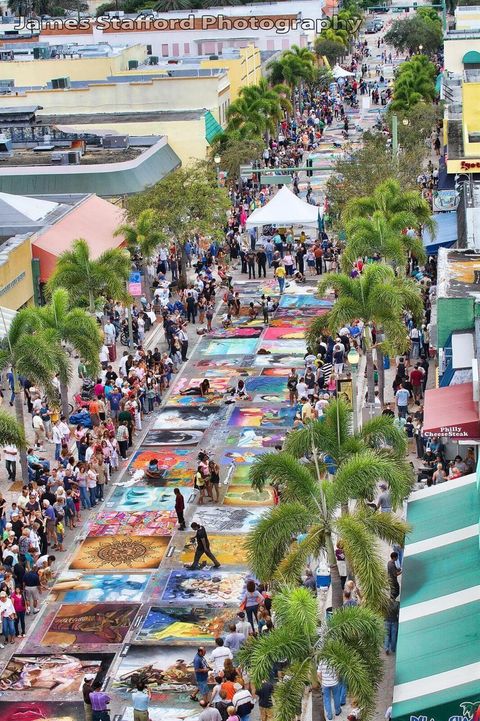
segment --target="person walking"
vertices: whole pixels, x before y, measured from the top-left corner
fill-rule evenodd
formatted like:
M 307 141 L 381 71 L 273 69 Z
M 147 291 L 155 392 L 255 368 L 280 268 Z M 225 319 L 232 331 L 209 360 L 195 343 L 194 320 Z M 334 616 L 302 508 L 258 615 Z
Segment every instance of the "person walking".
M 145 682 L 141 681 L 137 681 L 136 688 L 132 693 L 133 721 L 149 721 L 149 716 L 148 709 L 151 696 L 150 690 L 146 686 Z
M 190 696 L 191 700 L 198 701 L 198 692 L 202 695 L 204 703 L 207 704 L 209 699 L 209 688 L 208 681 L 209 667 L 205 657 L 206 651 L 204 647 L 199 647 L 193 661 L 193 666 L 197 685 L 197 689 Z
M 256 254 L 258 274 L 258 277 L 261 278 L 263 273 L 263 277 L 266 278 L 266 273 L 267 255 L 265 249 L 262 247 L 260 247 Z
M 174 488 L 175 500 L 175 509 L 179 526 L 179 530 L 185 530 L 185 521 L 184 516 L 185 502 L 182 494 L 181 493 L 179 488 Z
M 82 692 L 84 707 L 84 715 L 85 721 L 92 721 L 92 707 L 90 699 L 90 694 L 93 690 L 92 684 L 95 678 L 95 674 L 86 674 L 84 677 L 84 681 L 82 687 Z
M 110 721 L 110 714 L 107 707 L 111 699 L 107 694 L 101 691 L 102 683 L 98 680 L 93 682 L 92 687 L 92 691 L 90 694 L 90 700 L 92 708 L 92 721 Z
M 5 465 L 8 477 L 8 480 L 14 483 L 16 479 L 16 467 L 18 455 L 18 451 L 15 445 L 8 444 L 4 446 L 4 455 Z
M 122 421 L 117 428 L 116 435 L 116 439 L 118 443 L 120 454 L 123 460 L 127 458 L 127 452 L 129 440 L 129 432 L 127 427 Z
M 326 716 L 328 721 L 332 721 L 333 717 L 332 704 L 332 698 L 336 716 L 341 715 L 340 692 L 339 680 L 336 673 L 326 662 L 322 661 L 317 668 L 318 679 L 321 684 Z
M 181 351 L 181 357 L 183 362 L 189 361 L 187 355 L 189 342 L 187 333 L 183 326 L 177 331 L 177 337 L 180 343 Z
M 14 621 L 16 616 L 14 607 L 12 601 L 8 597 L 6 591 L 0 591 L 0 614 L 2 622 L 2 632 L 5 639 L 5 643 L 15 643 L 15 630 Z
M 397 408 L 399 418 L 406 418 L 408 414 L 408 403 L 410 396 L 410 392 L 400 383 L 396 392 L 395 397 Z
M 399 604 L 398 600 L 391 598 L 386 614 L 384 623 L 385 629 L 384 649 L 387 655 L 391 653 L 395 653 L 396 649 L 398 633 L 399 613 Z
M 199 562 L 202 556 L 205 555 L 213 562 L 215 568 L 219 568 L 221 565 L 211 551 L 208 536 L 204 527 L 194 522 L 190 524 L 193 531 L 195 531 L 195 535 L 191 540 L 196 543 L 196 548 L 192 564 L 189 568 L 189 570 L 195 570 L 200 568 Z
M 260 714 L 260 721 L 272 721 L 273 717 L 273 702 L 272 697 L 274 685 L 268 680 L 263 682 L 259 688 L 255 690 L 255 693 L 258 698 L 258 702 Z
M 186 304 L 187 314 L 187 322 L 192 322 L 192 324 L 195 324 L 197 308 L 197 304 L 193 295 L 190 291 L 187 294 Z
M 280 295 L 281 293 L 282 295 L 284 290 L 285 284 L 285 280 L 286 272 L 285 268 L 281 263 L 275 270 L 275 276 L 277 279 L 279 286 Z
M 242 600 L 242 605 L 245 609 L 248 621 L 252 627 L 252 631 L 255 635 L 256 631 L 253 620 L 254 616 L 258 625 L 258 608 L 265 600 L 262 594 L 257 590 L 255 581 L 251 579 L 247 581 L 245 594 Z

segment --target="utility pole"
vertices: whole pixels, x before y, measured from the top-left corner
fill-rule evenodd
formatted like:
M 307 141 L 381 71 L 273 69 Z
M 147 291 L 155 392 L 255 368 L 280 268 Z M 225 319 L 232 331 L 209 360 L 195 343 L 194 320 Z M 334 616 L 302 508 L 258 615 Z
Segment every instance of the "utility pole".
M 392 117 L 392 153 L 395 158 L 398 153 L 398 117 L 395 113 Z

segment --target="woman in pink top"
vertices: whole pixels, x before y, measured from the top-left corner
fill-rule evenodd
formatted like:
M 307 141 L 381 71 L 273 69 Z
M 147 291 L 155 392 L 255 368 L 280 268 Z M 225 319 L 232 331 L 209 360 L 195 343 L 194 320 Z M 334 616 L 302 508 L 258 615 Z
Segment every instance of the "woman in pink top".
M 16 614 L 16 618 L 14 620 L 15 633 L 17 637 L 25 637 L 25 616 L 26 608 L 25 599 L 23 593 L 21 589 L 17 587 L 10 597 Z M 21 630 L 21 635 L 19 632 L 19 627 Z

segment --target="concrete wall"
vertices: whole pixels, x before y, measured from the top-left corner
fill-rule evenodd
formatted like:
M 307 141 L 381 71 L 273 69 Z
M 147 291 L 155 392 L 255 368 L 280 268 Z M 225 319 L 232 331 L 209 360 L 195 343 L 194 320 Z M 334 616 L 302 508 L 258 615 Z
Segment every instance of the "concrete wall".
M 2 252 L 0 256 L 0 305 L 13 310 L 18 310 L 24 305 L 32 302 L 33 296 L 33 287 L 31 261 L 31 242 L 29 237 L 20 243 L 13 239 L 2 246 Z
M 162 110 L 167 111 L 176 111 L 209 109 L 218 121 L 220 117 L 220 106 L 230 100 L 228 75 L 221 76 L 154 79 L 140 82 L 91 85 L 87 87 L 55 90 L 50 89 L 26 91 L 21 94 L 0 97 L 0 107 L 21 107 L 27 105 L 39 105 L 44 109 L 38 114 L 81 114 Z
M 459 38 L 446 37 L 444 43 L 444 50 L 445 58 L 444 65 L 446 70 L 455 73 L 462 74 L 464 69 L 463 62 L 463 58 L 466 53 L 470 51 L 475 51 L 480 52 L 480 32 L 478 38 L 461 39 Z
M 207 156 L 209 146 L 205 137 L 205 121 L 202 116 L 200 119 L 165 121 L 133 122 L 116 121 L 109 123 L 97 123 L 93 126 L 88 124 L 75 123 L 75 128 L 87 132 L 93 127 L 98 131 L 102 130 L 111 131 L 117 133 L 143 136 L 156 135 L 165 135 L 170 146 L 180 158 L 183 165 L 199 160 L 204 160 Z
M 230 82 L 230 94 L 232 102 L 238 97 L 241 87 L 253 85 L 257 84 L 261 76 L 261 55 L 259 50 L 254 45 L 250 44 L 245 48 L 240 49 L 240 58 L 235 58 L 221 57 L 217 60 L 211 60 L 207 59 L 201 61 L 201 68 L 227 68 Z
M 453 331 L 462 330 L 474 330 L 474 298 L 438 298 L 437 303 L 437 320 L 438 348 L 444 348 L 449 336 Z
M 128 69 L 128 61 L 133 59 L 143 63 L 147 55 L 146 46 L 138 44 L 124 49 L 117 55 L 111 57 L 91 58 L 79 58 L 47 59 L 24 61 L 9 61 L 0 63 L 0 79 L 15 79 L 15 87 L 27 87 L 33 85 L 45 85 L 54 78 L 69 77 L 73 81 L 103 80 L 109 76 Z

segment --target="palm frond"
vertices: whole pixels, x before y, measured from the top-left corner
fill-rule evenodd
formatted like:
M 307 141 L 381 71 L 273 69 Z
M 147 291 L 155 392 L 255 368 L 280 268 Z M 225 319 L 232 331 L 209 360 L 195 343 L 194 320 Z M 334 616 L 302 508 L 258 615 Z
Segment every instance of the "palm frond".
M 309 557 L 315 558 L 319 557 L 321 551 L 325 549 L 325 528 L 323 523 L 311 525 L 306 537 L 302 540 L 292 542 L 290 549 L 279 564 L 274 576 L 274 580 L 290 583 L 299 582 L 307 561 Z
M 411 531 L 411 526 L 393 513 L 381 513 L 373 511 L 369 508 L 357 509 L 357 517 L 363 524 L 368 531 L 390 545 L 397 544 L 403 547 L 405 540 L 405 535 Z
M 315 637 L 318 624 L 318 616 L 317 601 L 308 589 L 287 584 L 282 586 L 275 595 L 272 603 L 277 625 L 298 625 L 301 634 L 313 639 Z
M 311 507 L 315 502 L 318 491 L 316 482 L 306 467 L 288 453 L 283 452 L 277 453 L 269 453 L 259 456 L 251 466 L 249 476 L 252 486 L 261 491 L 266 483 L 274 481 L 284 485 L 283 497 L 290 502 L 299 502 Z
M 247 536 L 245 545 L 248 561 L 251 569 L 260 580 L 265 581 L 271 580 L 275 574 L 279 565 L 290 547 L 293 539 L 299 534 L 307 531 L 313 519 L 311 511 L 299 503 L 282 503 L 263 516 L 255 527 Z
M 358 580 L 366 605 L 375 611 L 381 613 L 386 609 L 389 599 L 389 588 L 385 565 L 381 556 L 376 538 L 366 527 L 361 516 L 356 513 L 338 518 L 335 523 L 336 530 L 343 543 L 345 555 Z
M 4 411 L 0 410 L 0 445 L 4 446 L 10 444 L 16 446 L 19 450 L 25 447 L 26 442 L 24 430 L 11 415 Z
M 373 448 L 378 448 L 385 445 L 392 449 L 395 454 L 404 459 L 406 454 L 408 443 L 405 432 L 395 426 L 392 418 L 387 416 L 379 415 L 365 422 L 362 427 L 359 434 L 363 441 L 369 446 Z
M 305 689 L 311 679 L 312 673 L 312 662 L 310 658 L 307 658 L 302 661 L 290 665 L 287 672 L 279 681 L 276 685 L 273 695 L 273 710 L 275 721 L 293 721 L 301 716 L 302 701 Z

